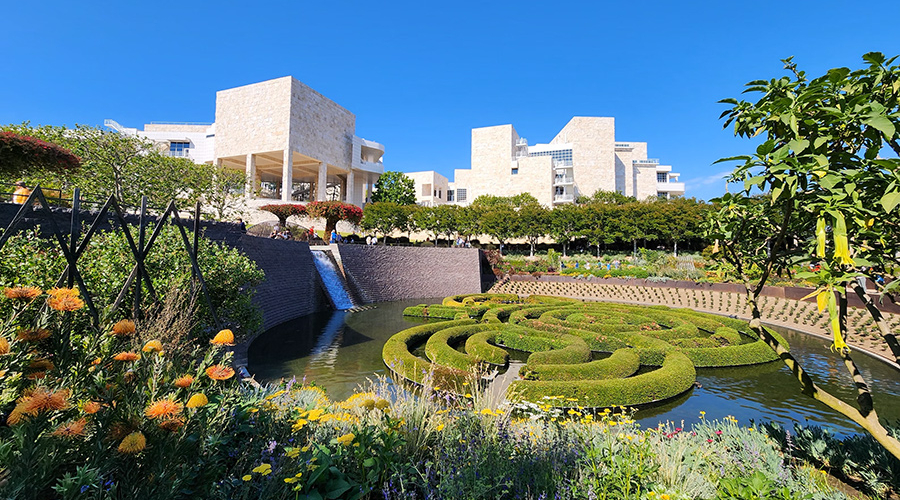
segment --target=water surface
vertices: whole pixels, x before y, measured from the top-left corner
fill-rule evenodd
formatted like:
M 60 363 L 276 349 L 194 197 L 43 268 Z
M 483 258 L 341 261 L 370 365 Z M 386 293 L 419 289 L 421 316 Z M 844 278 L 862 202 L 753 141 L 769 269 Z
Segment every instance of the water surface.
M 312 314 L 278 326 L 262 334 L 249 348 L 249 369 L 261 382 L 295 378 L 323 386 L 333 400 L 344 400 L 369 378 L 390 375 L 382 360 L 382 347 L 386 340 L 399 331 L 423 322 L 421 318 L 404 318 L 401 311 L 408 306 L 424 303 L 439 303 L 441 299 L 418 299 L 414 300 L 374 304 L 371 309 L 352 313 L 339 311 Z M 746 367 L 697 370 L 698 386 L 679 397 L 654 407 L 640 409 L 635 417 L 644 426 L 655 426 L 661 420 L 689 424 L 697 421 L 702 410 L 708 419 L 720 419 L 730 415 L 736 417 L 743 426 L 751 421 L 774 421 L 790 426 L 795 422 L 821 425 L 841 436 L 862 431 L 831 409 L 799 392 L 799 384 L 782 362 Z M 854 402 L 855 392 L 851 380 L 839 358 L 828 351 L 829 341 L 801 333 L 778 328 L 791 345 L 791 350 L 819 385 L 848 402 Z M 872 387 L 875 406 L 882 419 L 900 420 L 900 373 L 885 362 L 857 352 L 854 358 Z M 497 375 L 496 392 L 515 378 L 523 358 L 514 355 L 510 369 Z

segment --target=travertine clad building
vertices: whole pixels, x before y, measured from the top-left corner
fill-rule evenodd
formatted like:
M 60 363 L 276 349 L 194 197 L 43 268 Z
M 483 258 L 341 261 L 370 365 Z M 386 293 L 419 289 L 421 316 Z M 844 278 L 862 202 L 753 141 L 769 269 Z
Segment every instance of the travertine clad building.
M 142 131 L 122 127 L 112 120 L 107 120 L 106 125 L 121 132 L 141 135 L 167 146 L 170 155 L 187 157 L 198 163 L 216 163 L 229 168 L 240 169 L 247 174 L 247 198 L 278 199 L 285 201 L 341 200 L 361 206 L 374 183 L 383 172 L 384 145 L 355 136 L 355 114 L 290 76 L 217 92 L 215 120 L 213 124 L 150 123 Z
M 437 198 L 433 189 L 429 190 L 417 180 L 421 177 L 427 177 L 428 172 L 408 174 L 417 181 L 417 194 L 433 193 L 430 204 L 451 203 L 465 205 L 482 195 L 511 196 L 527 192 L 531 194 L 541 203 L 547 206 L 572 203 L 578 195 L 592 195 L 596 190 L 614 191 L 640 199 L 654 196 L 667 197 L 684 194 L 684 184 L 677 181 L 680 174 L 671 172 L 671 166 L 659 164 L 659 160 L 647 158 L 647 144 L 643 142 L 618 142 L 615 138 L 615 119 L 610 117 L 575 117 L 547 144 L 529 145 L 526 139 L 520 137 L 512 125 L 504 125 L 472 129 L 470 169 L 456 169 L 444 198 Z

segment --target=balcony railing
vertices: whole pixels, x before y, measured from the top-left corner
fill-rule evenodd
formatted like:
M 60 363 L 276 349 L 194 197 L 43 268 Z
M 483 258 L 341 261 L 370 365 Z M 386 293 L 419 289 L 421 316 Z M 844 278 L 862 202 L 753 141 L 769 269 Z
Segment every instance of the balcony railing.
M 683 194 L 685 190 L 685 184 L 682 182 L 657 182 L 657 191 L 662 192 L 666 192 L 679 194 Z
M 633 164 L 655 165 L 659 165 L 659 159 L 651 158 L 649 159 L 633 160 Z
M 555 177 L 554 181 L 554 185 L 569 185 L 574 183 L 574 181 L 573 177 Z
M 557 203 L 573 202 L 574 200 L 574 195 L 570 194 L 564 194 L 560 195 L 554 195 L 554 202 Z
M 177 150 L 170 150 L 169 152 L 169 156 L 172 157 L 186 157 L 184 158 L 190 157 L 190 148 L 185 148 L 187 149 Z

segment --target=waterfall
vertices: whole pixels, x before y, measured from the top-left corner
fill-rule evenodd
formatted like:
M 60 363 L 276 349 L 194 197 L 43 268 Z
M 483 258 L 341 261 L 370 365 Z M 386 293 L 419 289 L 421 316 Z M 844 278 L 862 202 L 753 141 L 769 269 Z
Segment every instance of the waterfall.
M 334 262 L 325 251 L 313 250 L 312 252 L 316 267 L 328 293 L 336 309 L 341 310 L 352 309 L 355 305 L 347 291 L 343 277 L 337 268 Z

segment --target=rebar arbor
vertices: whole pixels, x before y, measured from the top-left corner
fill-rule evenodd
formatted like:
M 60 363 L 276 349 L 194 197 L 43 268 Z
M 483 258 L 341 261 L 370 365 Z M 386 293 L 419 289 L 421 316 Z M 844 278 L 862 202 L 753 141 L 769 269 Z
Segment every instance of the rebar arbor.
M 199 246 L 200 216 L 200 204 L 196 203 L 193 227 L 193 238 L 191 242 L 185 229 L 187 221 L 182 220 L 174 201 L 170 201 L 148 238 L 147 231 L 150 220 L 146 196 L 142 197 L 138 227 L 138 237 L 136 242 L 120 205 L 114 196 L 110 196 L 97 214 L 86 233 L 81 237 L 81 206 L 80 191 L 76 188 L 73 195 L 71 219 L 68 234 L 64 232 L 54 217 L 41 187 L 37 185 L 0 236 L 0 251 L 15 232 L 18 224 L 30 212 L 42 219 L 40 224 L 48 224 L 66 260 L 66 267 L 56 282 L 58 287 L 64 284 L 71 288 L 77 285 L 83 296 L 93 323 L 99 327 L 100 315 L 78 268 L 78 261 L 86 249 L 92 237 L 108 216 L 118 223 L 126 239 L 135 263 L 130 273 L 112 305 L 110 311 L 118 310 L 132 287 L 133 301 L 132 316 L 136 319 L 142 315 L 142 281 L 154 303 L 160 300 L 154 288 L 151 277 L 145 265 L 147 257 L 166 222 L 170 222 L 178 228 L 191 264 L 193 278 L 204 297 L 216 328 L 222 328 L 198 264 L 197 257 Z

